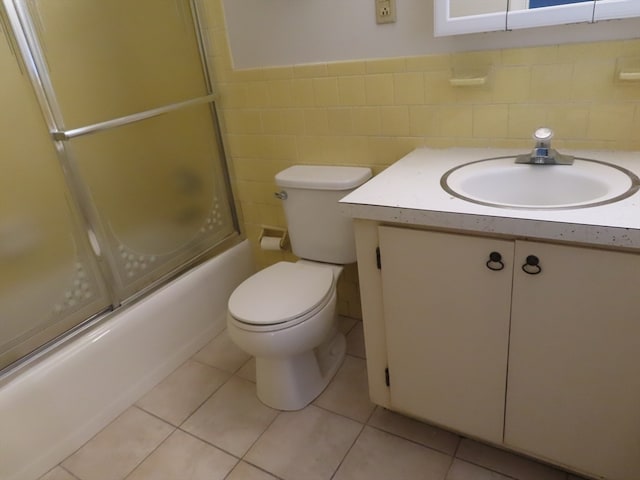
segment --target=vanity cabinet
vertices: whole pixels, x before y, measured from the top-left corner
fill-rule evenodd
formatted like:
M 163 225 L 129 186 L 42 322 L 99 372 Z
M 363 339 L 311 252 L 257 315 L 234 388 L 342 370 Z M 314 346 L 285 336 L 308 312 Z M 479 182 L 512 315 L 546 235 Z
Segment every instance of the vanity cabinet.
M 378 235 L 380 278 L 369 282 L 363 274 L 372 272 L 365 264 L 361 270 L 363 298 L 373 298 L 376 288 L 381 296 L 382 320 L 377 327 L 384 329 L 386 352 L 374 348 L 371 364 L 380 365 L 375 357 L 386 353 L 389 393 L 385 406 L 468 435 L 536 457 L 582 473 L 611 480 L 637 480 L 640 476 L 640 255 L 628 253 L 564 245 L 446 233 L 369 223 L 355 231 L 360 235 Z M 375 311 L 369 325 L 365 308 L 365 342 L 369 333 L 376 337 Z
M 380 226 L 379 231 L 383 304 L 387 341 L 391 407 L 396 409 L 469 434 L 496 442 L 502 441 L 508 344 L 513 243 L 501 240 L 477 238 L 472 241 L 464 236 Z M 501 252 L 504 269 L 490 270 L 485 264 L 494 250 Z
M 520 241 L 516 241 L 516 262 L 529 255 L 538 256 L 542 270 L 539 275 L 525 275 L 517 265 L 514 272 L 504 444 L 543 458 L 550 459 L 591 474 L 613 480 L 636 480 L 640 478 L 640 255 L 595 249 Z

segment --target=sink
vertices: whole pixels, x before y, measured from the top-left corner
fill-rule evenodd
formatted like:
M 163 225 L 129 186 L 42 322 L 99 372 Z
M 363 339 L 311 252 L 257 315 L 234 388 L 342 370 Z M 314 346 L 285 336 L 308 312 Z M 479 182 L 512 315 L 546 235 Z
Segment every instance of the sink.
M 478 204 L 495 207 L 523 209 L 567 209 L 593 207 L 615 202 L 633 195 L 640 187 L 640 179 L 633 173 L 621 167 L 596 160 L 576 158 L 572 165 L 551 165 L 515 164 L 515 157 L 500 157 L 471 162 L 455 167 L 444 174 L 440 182 L 443 189 L 455 197 Z

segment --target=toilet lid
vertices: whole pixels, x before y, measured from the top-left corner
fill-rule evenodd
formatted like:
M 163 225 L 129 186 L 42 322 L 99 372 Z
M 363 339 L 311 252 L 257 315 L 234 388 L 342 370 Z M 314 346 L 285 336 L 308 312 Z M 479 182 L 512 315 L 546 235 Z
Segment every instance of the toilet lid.
M 233 292 L 228 303 L 229 313 L 236 319 L 242 322 L 258 325 L 270 325 L 287 322 L 304 315 L 325 301 L 331 294 L 334 280 L 333 271 L 327 268 L 298 263 L 280 262 L 257 273 L 246 280 Z

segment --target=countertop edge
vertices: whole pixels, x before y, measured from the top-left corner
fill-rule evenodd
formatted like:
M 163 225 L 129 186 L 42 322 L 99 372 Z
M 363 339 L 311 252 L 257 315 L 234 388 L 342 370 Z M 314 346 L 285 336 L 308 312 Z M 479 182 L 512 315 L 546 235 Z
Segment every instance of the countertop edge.
M 410 226 L 459 231 L 473 234 L 502 235 L 517 238 L 576 243 L 616 249 L 635 250 L 640 251 L 640 230 L 608 226 L 602 226 L 517 218 L 499 217 L 484 215 L 446 212 L 374 205 L 345 203 L 340 204 L 341 213 L 353 218 Z

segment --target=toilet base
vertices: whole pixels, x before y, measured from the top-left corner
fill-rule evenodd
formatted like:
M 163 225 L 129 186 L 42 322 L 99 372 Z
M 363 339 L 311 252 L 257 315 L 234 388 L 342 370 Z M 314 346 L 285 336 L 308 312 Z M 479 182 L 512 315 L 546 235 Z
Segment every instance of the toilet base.
M 282 358 L 256 358 L 256 372 L 257 396 L 264 404 L 274 409 L 290 411 L 302 409 L 314 400 L 326 387 L 336 373 L 344 359 L 346 351 L 346 342 L 345 335 L 336 330 L 323 344 L 312 350 L 292 357 Z

